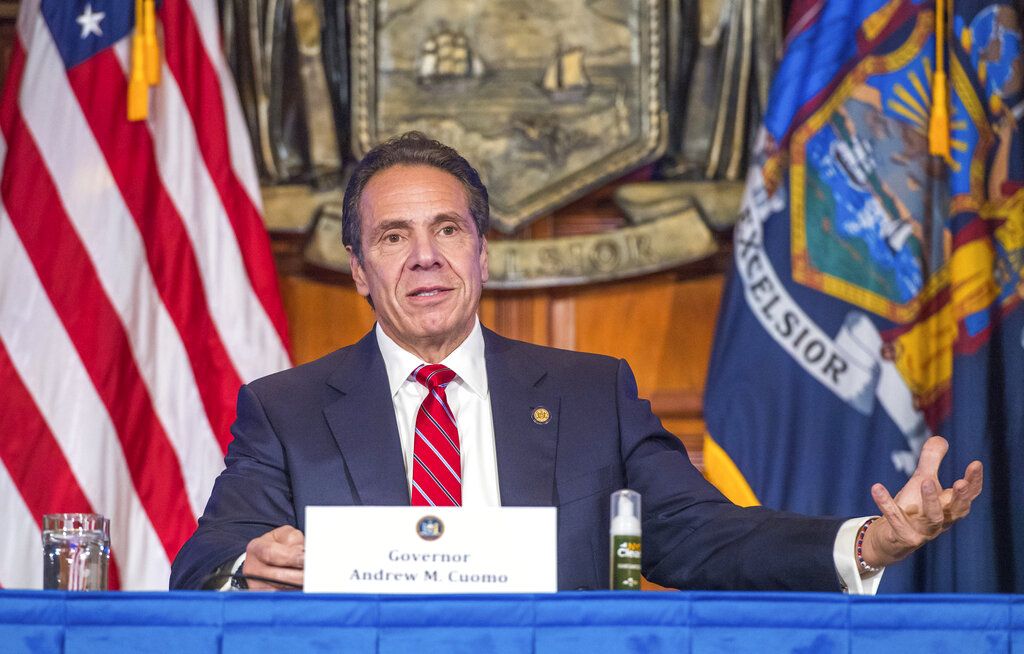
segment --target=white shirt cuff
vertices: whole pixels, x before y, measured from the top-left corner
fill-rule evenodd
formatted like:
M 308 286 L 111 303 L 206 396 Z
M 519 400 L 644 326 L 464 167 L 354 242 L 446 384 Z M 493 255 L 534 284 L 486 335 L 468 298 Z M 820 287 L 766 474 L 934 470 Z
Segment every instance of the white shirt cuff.
M 844 593 L 870 595 L 876 594 L 885 568 L 866 577 L 861 576 L 856 553 L 856 542 L 859 530 L 870 517 L 850 519 L 844 522 L 838 531 L 835 539 L 833 553 L 834 564 L 841 583 Z

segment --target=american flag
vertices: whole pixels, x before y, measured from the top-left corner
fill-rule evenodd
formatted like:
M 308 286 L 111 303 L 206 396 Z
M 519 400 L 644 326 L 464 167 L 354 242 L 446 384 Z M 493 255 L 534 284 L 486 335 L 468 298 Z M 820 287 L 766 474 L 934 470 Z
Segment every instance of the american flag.
M 160 54 L 160 82 L 149 90 L 148 119 L 134 123 L 126 118 L 135 3 L 122 0 L 23 0 L 0 110 L 0 464 L 0 586 L 38 589 L 42 580 L 41 515 L 52 512 L 100 512 L 111 519 L 111 589 L 166 589 L 171 559 L 193 531 L 223 460 L 239 384 L 289 365 L 286 327 L 268 240 L 260 215 L 261 204 L 250 145 L 231 76 L 221 51 L 215 2 L 208 0 L 162 0 L 155 12 Z

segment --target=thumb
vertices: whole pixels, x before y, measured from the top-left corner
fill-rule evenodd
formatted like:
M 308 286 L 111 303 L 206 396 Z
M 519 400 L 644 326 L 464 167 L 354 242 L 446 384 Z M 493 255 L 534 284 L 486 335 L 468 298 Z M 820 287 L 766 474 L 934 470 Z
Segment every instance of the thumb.
M 940 465 L 949 447 L 948 441 L 940 436 L 933 436 L 924 443 L 914 475 L 936 476 Z

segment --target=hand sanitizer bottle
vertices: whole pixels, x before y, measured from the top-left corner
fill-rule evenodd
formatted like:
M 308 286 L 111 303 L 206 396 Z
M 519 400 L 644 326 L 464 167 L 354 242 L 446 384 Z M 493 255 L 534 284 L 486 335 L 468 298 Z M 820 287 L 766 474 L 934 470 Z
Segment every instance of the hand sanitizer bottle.
M 615 590 L 639 590 L 641 574 L 641 498 L 639 493 L 624 488 L 611 494 L 610 545 L 610 589 Z

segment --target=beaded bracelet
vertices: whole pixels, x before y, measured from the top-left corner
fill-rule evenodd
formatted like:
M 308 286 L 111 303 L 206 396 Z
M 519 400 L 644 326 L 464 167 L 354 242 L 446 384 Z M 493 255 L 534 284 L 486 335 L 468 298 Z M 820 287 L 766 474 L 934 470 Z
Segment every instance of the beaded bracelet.
M 862 545 L 868 526 L 872 523 L 874 519 L 868 519 L 860 528 L 858 532 L 856 546 L 856 552 L 859 565 L 862 570 L 866 572 L 873 573 L 879 572 L 883 568 L 874 567 L 866 563 L 862 555 Z

